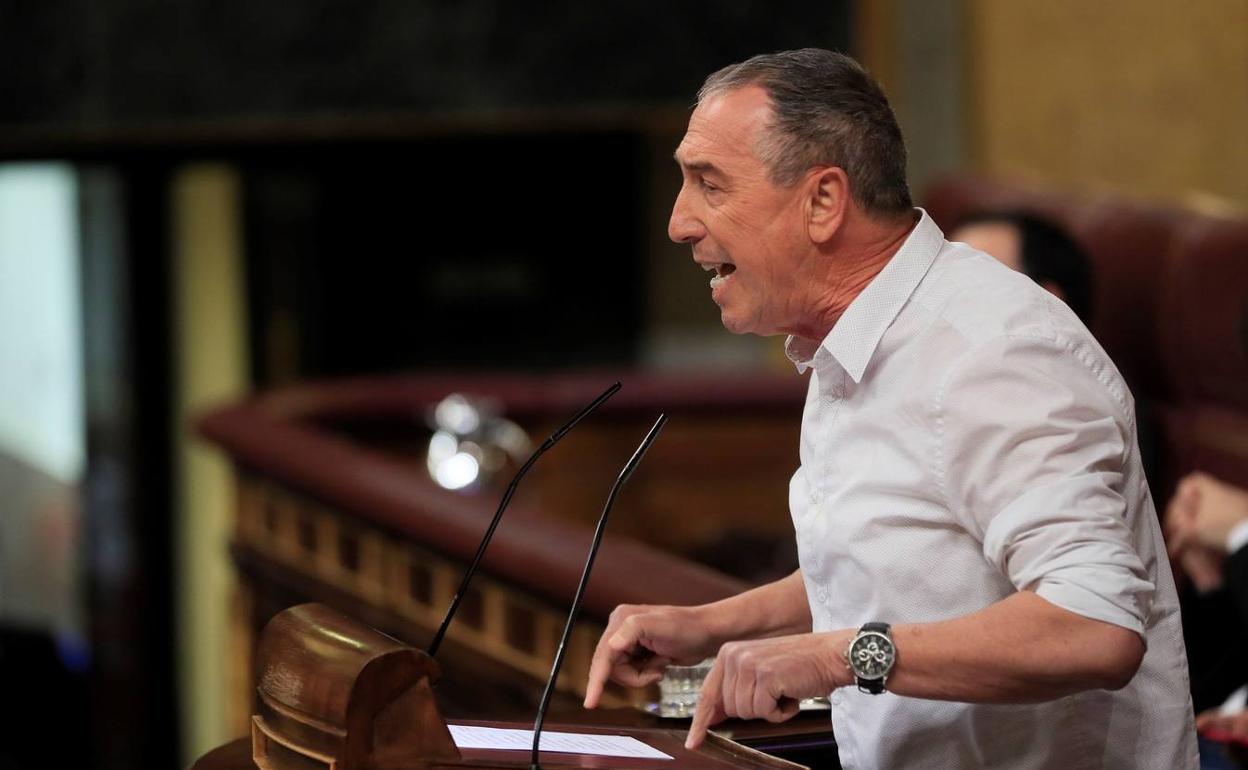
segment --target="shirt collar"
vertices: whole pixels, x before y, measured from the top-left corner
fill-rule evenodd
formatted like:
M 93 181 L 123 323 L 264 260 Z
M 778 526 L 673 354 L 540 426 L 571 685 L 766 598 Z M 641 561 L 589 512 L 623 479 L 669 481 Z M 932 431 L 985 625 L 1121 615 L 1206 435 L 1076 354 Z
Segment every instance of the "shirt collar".
M 921 217 L 901 247 L 880 272 L 852 302 L 821 343 L 790 336 L 786 342 L 786 353 L 801 374 L 817 363 L 822 349 L 832 356 L 855 382 L 859 382 L 884 333 L 896 318 L 932 264 L 944 241 L 943 233 L 923 209 L 918 209 Z

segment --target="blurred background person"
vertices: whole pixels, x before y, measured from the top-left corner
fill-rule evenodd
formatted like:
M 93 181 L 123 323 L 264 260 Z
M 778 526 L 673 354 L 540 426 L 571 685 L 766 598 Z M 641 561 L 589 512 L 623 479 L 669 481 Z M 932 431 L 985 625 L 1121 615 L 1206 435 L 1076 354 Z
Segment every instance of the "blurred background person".
M 1198 731 L 1223 739 L 1229 738 L 1241 742 L 1240 757 L 1248 757 L 1248 490 L 1228 484 L 1199 471 L 1183 478 L 1164 515 L 1169 552 L 1182 566 L 1191 583 L 1183 603 L 1186 642 L 1188 647 Z M 1204 746 L 1201 755 L 1213 753 L 1210 747 Z
M 988 254 L 1012 269 L 1023 273 L 1067 304 L 1087 325 L 1092 318 L 1093 274 L 1089 257 L 1073 238 L 1059 225 L 1036 214 L 1020 211 L 986 211 L 973 214 L 961 220 L 947 239 L 965 243 Z

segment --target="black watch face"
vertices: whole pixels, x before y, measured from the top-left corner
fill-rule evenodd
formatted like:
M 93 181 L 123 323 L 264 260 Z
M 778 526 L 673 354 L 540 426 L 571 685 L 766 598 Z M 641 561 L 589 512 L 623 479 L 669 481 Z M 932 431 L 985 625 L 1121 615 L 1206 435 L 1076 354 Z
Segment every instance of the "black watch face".
M 890 670 L 895 654 L 894 648 L 888 637 L 881 633 L 867 632 L 859 636 L 852 644 L 849 652 L 851 665 L 856 675 L 865 679 L 877 679 L 882 677 Z

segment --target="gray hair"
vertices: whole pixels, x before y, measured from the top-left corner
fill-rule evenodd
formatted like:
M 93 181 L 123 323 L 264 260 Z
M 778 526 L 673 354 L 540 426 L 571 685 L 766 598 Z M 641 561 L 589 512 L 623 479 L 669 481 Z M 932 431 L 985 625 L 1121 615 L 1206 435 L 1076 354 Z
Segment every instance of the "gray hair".
M 816 47 L 756 56 L 711 74 L 698 92 L 698 104 L 709 97 L 754 84 L 767 91 L 772 105 L 772 120 L 757 150 L 774 184 L 787 187 L 797 182 L 807 170 L 816 165 L 833 165 L 846 171 L 853 199 L 868 212 L 889 216 L 909 211 L 912 205 L 906 178 L 906 150 L 900 127 L 881 88 L 852 57 Z

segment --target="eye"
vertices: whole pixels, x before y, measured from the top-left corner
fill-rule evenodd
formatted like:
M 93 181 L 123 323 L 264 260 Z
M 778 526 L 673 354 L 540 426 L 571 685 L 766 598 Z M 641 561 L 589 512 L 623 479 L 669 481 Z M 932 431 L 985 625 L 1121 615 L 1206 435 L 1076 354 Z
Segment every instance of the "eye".
M 699 178 L 699 184 L 702 189 L 708 192 L 718 191 L 720 188 L 715 185 L 704 178 Z

